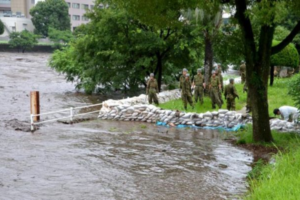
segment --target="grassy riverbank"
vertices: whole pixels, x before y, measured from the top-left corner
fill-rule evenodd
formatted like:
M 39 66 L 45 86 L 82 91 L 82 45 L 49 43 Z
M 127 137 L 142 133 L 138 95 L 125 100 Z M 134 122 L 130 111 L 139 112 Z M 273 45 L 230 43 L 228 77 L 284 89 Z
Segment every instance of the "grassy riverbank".
M 288 94 L 288 90 L 287 86 L 289 79 L 275 79 L 274 85 L 273 86 L 268 88 L 269 110 L 270 117 L 271 116 L 273 116 L 273 109 L 277 108 L 283 105 L 289 105 L 293 106 L 294 104 L 293 100 L 291 98 Z M 187 113 L 188 112 L 192 112 L 203 113 L 209 111 L 218 110 L 218 108 L 216 109 L 212 109 L 211 101 L 209 97 L 204 97 L 204 105 L 200 105 L 199 101 L 195 106 L 194 110 L 188 105 Z M 236 88 L 240 98 L 236 100 L 236 110 L 239 110 L 243 108 L 246 104 L 246 93 L 243 93 L 243 85 L 241 84 L 235 84 Z M 164 109 L 179 110 L 184 111 L 183 106 L 181 99 L 177 99 L 179 100 L 174 100 L 166 103 L 160 104 L 160 107 Z M 222 96 L 224 103 L 222 107 L 224 109 L 226 109 L 226 102 L 224 98 L 224 94 Z
M 266 146 L 270 148 L 276 148 L 279 150 L 277 154 L 273 156 L 274 160 L 269 164 L 264 165 L 261 161 L 256 162 L 258 163 L 254 168 L 249 174 L 251 178 L 249 180 L 250 186 L 250 190 L 244 199 L 249 200 L 259 200 L 263 199 L 266 200 L 270 199 L 274 200 L 291 199 L 299 199 L 300 193 L 299 184 L 300 172 L 299 174 L 300 162 L 300 135 L 291 133 L 279 133 L 273 130 L 272 134 L 274 139 L 274 144 L 254 144 L 252 138 L 252 129 L 248 127 L 244 131 L 240 131 L 238 134 L 239 138 L 238 143 L 243 144 L 262 145 Z

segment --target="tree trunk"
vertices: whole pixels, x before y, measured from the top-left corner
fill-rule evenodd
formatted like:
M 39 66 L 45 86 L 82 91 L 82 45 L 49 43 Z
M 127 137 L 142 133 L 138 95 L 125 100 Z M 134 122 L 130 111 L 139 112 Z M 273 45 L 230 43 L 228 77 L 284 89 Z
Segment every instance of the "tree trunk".
M 205 39 L 205 60 L 204 64 L 205 72 L 205 82 L 207 86 L 209 83 L 209 82 L 211 75 L 213 64 L 213 51 L 212 44 L 211 40 L 209 36 L 206 36 Z
M 268 101 L 267 94 L 267 81 L 264 81 L 254 82 L 249 79 L 251 78 L 247 76 L 248 88 L 248 92 L 250 95 L 251 108 L 252 112 L 253 126 L 253 140 L 256 142 L 269 142 L 273 141 L 270 128 L 269 117 Z M 255 80 L 259 81 L 259 77 L 255 77 L 258 79 Z M 264 68 L 260 66 L 261 67 L 254 67 L 257 68 Z
M 157 56 L 157 65 L 155 74 L 157 71 L 158 76 L 157 77 L 158 86 L 159 92 L 161 91 L 162 77 L 162 58 L 160 54 L 161 53 L 157 53 L 156 58 Z
M 270 74 L 270 86 L 273 86 L 274 78 L 274 65 L 271 65 Z

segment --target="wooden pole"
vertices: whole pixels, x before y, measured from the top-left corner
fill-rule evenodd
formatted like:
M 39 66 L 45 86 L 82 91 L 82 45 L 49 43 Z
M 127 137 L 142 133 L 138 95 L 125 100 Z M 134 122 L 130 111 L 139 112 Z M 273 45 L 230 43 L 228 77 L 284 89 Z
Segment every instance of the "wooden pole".
M 30 100 L 31 114 L 33 115 L 40 114 L 40 110 L 39 97 L 39 92 L 37 91 L 31 91 L 30 94 Z M 40 120 L 40 116 L 34 116 L 33 119 L 34 122 L 36 122 Z

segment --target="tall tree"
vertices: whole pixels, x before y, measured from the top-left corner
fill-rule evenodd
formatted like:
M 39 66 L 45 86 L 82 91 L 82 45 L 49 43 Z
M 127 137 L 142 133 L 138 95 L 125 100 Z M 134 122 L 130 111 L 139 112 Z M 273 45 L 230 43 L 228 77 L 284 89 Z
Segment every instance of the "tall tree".
M 232 5 L 236 11 L 235 16 L 241 29 L 245 52 L 245 58 L 247 65 L 246 70 L 247 74 L 246 78 L 249 86 L 249 91 L 251 94 L 251 104 L 253 115 L 253 137 L 254 141 L 269 142 L 273 141 L 270 129 L 268 109 L 268 99 L 267 95 L 268 89 L 268 76 L 270 71 L 271 59 L 271 55 L 279 52 L 290 43 L 300 30 L 300 21 L 298 21 L 287 37 L 280 43 L 272 47 L 272 42 L 276 25 L 285 19 L 287 12 L 292 12 L 299 16 L 300 14 L 300 1 L 296 0 L 277 1 L 273 0 L 257 0 L 253 1 L 243 0 L 220 0 L 220 3 Z M 255 35 L 254 25 L 253 27 L 254 20 L 259 30 L 259 34 Z
M 136 90 L 141 84 L 145 85 L 145 77 L 153 71 L 156 75 L 160 86 L 163 81 L 167 82 L 168 77 L 174 77 L 182 66 L 189 65 L 199 62 L 199 55 L 194 50 L 202 44 L 198 34 L 189 26 L 183 26 L 176 28 L 161 28 L 149 26 L 142 23 L 130 14 L 123 8 L 116 7 L 111 3 L 108 9 L 100 9 L 95 6 L 95 9 L 86 15 L 92 20 L 89 24 L 79 27 L 75 34 L 77 38 L 66 48 L 61 51 L 56 51 L 53 55 L 50 61 L 50 66 L 61 72 L 65 73 L 69 81 L 78 81 L 78 87 L 83 87 L 88 92 L 92 92 L 97 86 L 101 85 L 108 89 Z M 69 59 L 68 63 L 65 59 Z
M 201 27 L 200 30 L 203 34 L 204 42 L 205 46 L 204 49 L 205 55 L 204 60 L 205 80 L 206 84 L 208 84 L 211 76 L 211 74 L 213 67 L 214 56 L 213 47 L 214 40 L 219 31 L 220 26 L 221 28 L 222 20 L 222 7 L 218 2 L 214 1 L 209 1 L 205 3 L 207 4 L 203 4 L 201 8 L 196 8 L 193 12 L 190 8 L 185 12 L 183 12 L 183 15 L 192 23 L 194 23 L 200 27 Z M 195 20 L 192 19 L 195 18 Z
M 57 30 L 63 31 L 64 30 L 70 30 L 70 19 L 69 15 L 68 10 L 69 9 L 67 3 L 63 0 L 47 0 L 43 1 L 39 1 L 30 11 L 30 15 L 32 16 L 32 21 L 35 27 L 37 35 L 38 34 L 40 34 L 44 36 L 48 36 L 48 29 L 51 27 Z

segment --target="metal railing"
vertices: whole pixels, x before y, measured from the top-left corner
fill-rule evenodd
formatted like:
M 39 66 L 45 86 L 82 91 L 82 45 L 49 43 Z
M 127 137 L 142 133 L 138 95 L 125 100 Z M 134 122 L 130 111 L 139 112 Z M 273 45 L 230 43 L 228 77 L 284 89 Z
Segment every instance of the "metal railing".
M 31 131 L 33 131 L 35 130 L 35 126 L 38 125 L 50 122 L 52 122 L 65 119 L 70 119 L 70 123 L 72 123 L 74 119 L 74 117 L 81 116 L 82 116 L 99 112 L 99 110 L 97 110 L 89 112 L 81 113 L 77 114 L 76 111 L 76 110 L 88 108 L 100 106 L 103 104 L 101 103 L 97 104 L 95 104 L 87 106 L 75 107 L 71 107 L 67 109 L 64 109 L 56 111 L 44 113 L 36 114 L 32 114 L 30 115 Z M 58 113 L 69 113 L 69 115 L 67 116 L 50 119 L 49 119 L 42 121 L 34 122 L 34 117 L 37 117 L 51 115 L 56 114 Z

